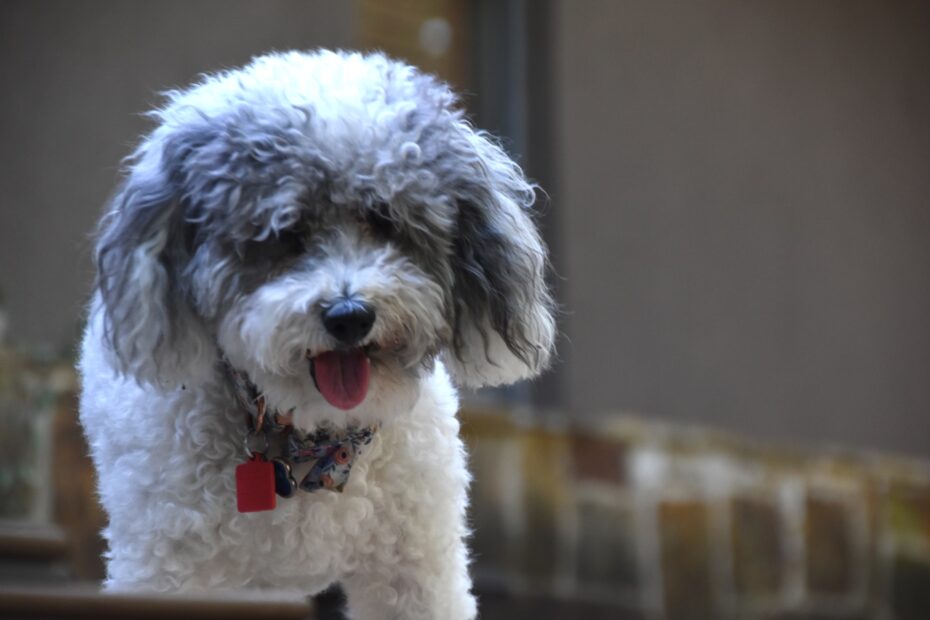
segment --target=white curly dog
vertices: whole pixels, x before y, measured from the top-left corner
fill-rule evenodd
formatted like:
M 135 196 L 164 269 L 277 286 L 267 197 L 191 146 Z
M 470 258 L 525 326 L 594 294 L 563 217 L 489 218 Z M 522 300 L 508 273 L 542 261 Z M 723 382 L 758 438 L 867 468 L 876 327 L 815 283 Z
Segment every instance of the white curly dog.
M 501 385 L 538 374 L 549 362 L 554 334 L 552 301 L 545 282 L 546 255 L 530 213 L 536 194 L 518 167 L 491 138 L 469 125 L 447 85 L 380 54 L 322 52 L 269 54 L 243 68 L 214 75 L 185 90 L 169 92 L 164 106 L 151 114 L 157 124 L 127 161 L 125 179 L 100 224 L 96 249 L 97 278 L 79 365 L 83 380 L 81 418 L 98 471 L 100 497 L 108 515 L 108 588 L 164 591 L 256 587 L 316 592 L 341 581 L 352 618 L 466 619 L 477 615 L 468 569 L 466 508 L 469 476 L 459 430 L 455 386 Z

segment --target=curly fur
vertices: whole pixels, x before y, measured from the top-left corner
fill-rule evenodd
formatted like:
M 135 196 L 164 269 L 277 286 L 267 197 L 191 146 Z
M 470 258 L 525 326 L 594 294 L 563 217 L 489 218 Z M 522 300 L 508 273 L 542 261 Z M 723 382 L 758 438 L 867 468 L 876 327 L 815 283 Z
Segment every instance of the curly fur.
M 98 276 L 79 367 L 84 378 L 80 415 L 97 465 L 101 499 L 109 514 L 108 585 L 113 588 L 185 589 L 260 586 L 317 591 L 341 579 L 355 618 L 469 618 L 475 615 L 464 542 L 468 476 L 456 419 L 457 399 L 453 385 L 497 385 L 532 376 L 546 368 L 553 342 L 552 302 L 544 281 L 546 254 L 529 214 L 536 195 L 519 168 L 491 138 L 468 124 L 449 89 L 433 78 L 381 55 L 323 52 L 267 55 L 242 69 L 209 76 L 187 90 L 169 92 L 165 106 L 150 115 L 158 124 L 128 159 L 126 177 L 100 224 L 96 256 Z M 344 493 L 301 494 L 268 513 L 237 514 L 233 470 L 243 458 L 243 423 L 219 372 L 220 355 L 251 376 L 274 408 L 295 410 L 295 424 L 310 430 L 318 425 L 381 424 L 372 448 L 359 459 Z M 347 413 L 327 404 L 309 378 L 305 358 L 338 346 L 321 324 L 321 309 L 345 294 L 361 298 L 377 310 L 377 319 L 364 344 L 372 347 L 372 386 L 364 402 Z

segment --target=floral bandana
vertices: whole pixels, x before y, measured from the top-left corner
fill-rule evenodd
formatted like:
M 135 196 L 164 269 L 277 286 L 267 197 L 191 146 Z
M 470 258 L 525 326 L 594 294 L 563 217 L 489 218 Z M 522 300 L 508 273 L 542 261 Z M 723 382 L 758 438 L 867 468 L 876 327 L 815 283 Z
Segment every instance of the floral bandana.
M 224 359 L 227 376 L 238 403 L 247 416 L 246 449 L 251 458 L 253 452 L 249 447 L 250 440 L 259 436 L 264 442 L 264 449 L 259 451 L 264 456 L 278 454 L 269 458 L 274 467 L 275 491 L 281 497 L 291 497 L 296 488 L 312 493 L 320 489 L 342 492 L 349 478 L 354 461 L 371 442 L 377 427 L 350 427 L 344 430 L 322 427 L 312 432 L 305 432 L 292 425 L 292 410 L 284 414 L 266 411 L 265 398 L 245 374 L 235 369 Z M 292 473 L 297 467 L 309 469 L 298 485 Z
M 373 436 L 373 427 L 372 428 L 351 429 L 343 435 L 336 435 L 327 429 L 321 429 L 310 435 L 306 435 L 297 429 L 290 433 L 287 440 L 287 455 L 292 463 L 312 462 L 311 469 L 298 485 L 301 490 L 311 492 L 324 488 L 341 492 L 348 480 L 355 457 L 361 453 L 363 447 L 369 444 Z

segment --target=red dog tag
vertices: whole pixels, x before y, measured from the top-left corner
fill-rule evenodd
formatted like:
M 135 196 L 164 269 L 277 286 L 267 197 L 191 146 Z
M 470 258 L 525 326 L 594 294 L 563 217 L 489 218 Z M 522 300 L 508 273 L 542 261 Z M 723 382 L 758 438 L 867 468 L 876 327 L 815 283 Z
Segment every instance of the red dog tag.
M 248 461 L 237 466 L 236 471 L 237 505 L 239 513 L 254 512 L 272 510 L 276 507 L 274 464 L 265 459 L 263 455 L 256 453 Z

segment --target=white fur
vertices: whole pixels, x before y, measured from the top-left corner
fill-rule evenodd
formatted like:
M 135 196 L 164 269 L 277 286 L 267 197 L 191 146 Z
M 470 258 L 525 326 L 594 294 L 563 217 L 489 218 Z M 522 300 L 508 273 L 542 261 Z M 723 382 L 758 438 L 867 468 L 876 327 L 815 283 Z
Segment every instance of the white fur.
M 532 376 L 547 367 L 555 331 L 545 274 L 545 249 L 528 213 L 535 195 L 519 168 L 492 140 L 466 123 L 446 86 L 382 55 L 321 52 L 268 55 L 239 70 L 208 77 L 188 90 L 170 93 L 167 106 L 152 115 L 159 123 L 130 158 L 126 181 L 102 223 L 97 253 L 98 281 L 81 352 L 81 418 L 98 472 L 100 498 L 109 515 L 107 587 L 164 591 L 253 587 L 317 592 L 338 581 L 344 584 L 353 618 L 467 619 L 476 616 L 465 541 L 468 474 L 456 416 L 457 396 L 449 374 L 462 385 L 501 384 Z M 235 469 L 245 458 L 245 420 L 223 378 L 220 353 L 255 382 L 272 409 L 293 410 L 297 428 L 380 424 L 372 444 L 356 461 L 344 492 L 297 493 L 270 512 L 241 514 L 236 511 Z M 371 356 L 371 385 L 363 402 L 348 412 L 332 407 L 315 388 L 306 358 L 340 346 L 322 325 L 322 311 L 343 295 L 362 299 L 376 311 L 377 320 L 361 344 Z M 299 235 L 299 252 L 267 264 L 244 258 L 252 243 L 267 243 L 260 258 L 275 256 L 287 234 Z M 383 219 L 406 228 L 404 237 L 376 229 Z M 372 220 L 372 209 L 383 204 L 390 212 Z
M 299 493 L 268 513 L 237 514 L 233 473 L 243 454 L 243 419 L 216 376 L 215 381 L 165 392 L 121 376 L 109 364 L 101 342 L 100 312 L 84 338 L 80 370 L 84 380 L 80 414 L 98 470 L 100 497 L 111 518 L 104 534 L 109 543 L 107 586 L 111 589 L 141 589 L 163 591 L 237 588 L 245 585 L 316 593 L 338 580 L 344 583 L 354 618 L 474 618 L 476 609 L 468 573 L 465 515 L 469 477 L 456 414 L 458 398 L 441 363 L 419 383 L 416 404 L 409 410 L 380 412 L 388 422 L 378 431 L 370 448 L 357 460 L 344 492 Z

